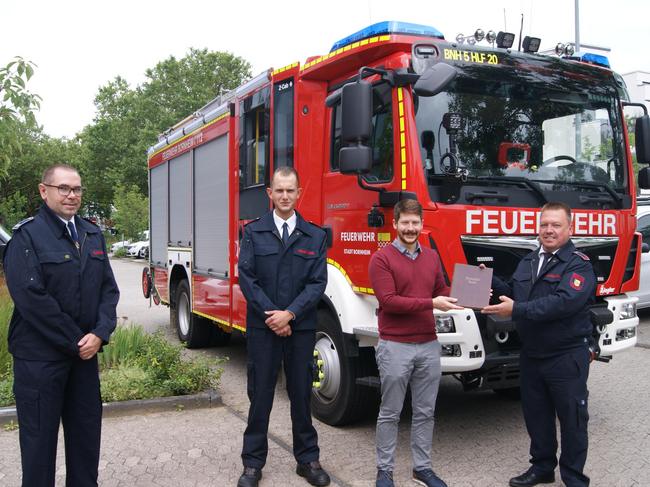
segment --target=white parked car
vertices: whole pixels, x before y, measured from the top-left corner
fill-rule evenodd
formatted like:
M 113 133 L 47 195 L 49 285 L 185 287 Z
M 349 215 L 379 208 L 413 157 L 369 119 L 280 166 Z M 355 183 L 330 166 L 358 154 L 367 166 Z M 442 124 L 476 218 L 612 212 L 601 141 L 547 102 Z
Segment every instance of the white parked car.
M 127 252 L 127 256 L 131 257 L 140 258 L 144 256 L 144 249 L 147 248 L 148 250 L 149 242 L 150 241 L 147 240 L 143 241 L 139 241 L 132 244 L 128 247 Z
M 146 253 L 148 257 L 149 239 L 149 232 L 150 231 L 146 230 L 141 234 L 142 240 L 136 242 L 129 245 L 127 249 L 127 256 L 138 258 L 144 258 Z
M 637 309 L 647 308 L 650 307 L 650 197 L 641 197 L 637 199 L 638 204 L 637 211 L 637 231 L 642 234 L 642 242 L 643 252 L 641 255 L 641 264 L 639 290 L 628 294 L 638 297 Z
M 111 252 L 114 253 L 119 249 L 122 248 L 127 247 L 131 244 L 131 240 L 125 240 L 117 242 L 116 242 L 111 245 Z

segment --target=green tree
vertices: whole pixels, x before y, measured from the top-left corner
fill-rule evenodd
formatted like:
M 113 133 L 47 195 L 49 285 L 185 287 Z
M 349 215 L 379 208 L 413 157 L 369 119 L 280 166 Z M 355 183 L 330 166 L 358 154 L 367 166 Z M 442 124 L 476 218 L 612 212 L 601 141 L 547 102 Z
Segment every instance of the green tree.
M 27 83 L 34 74 L 34 64 L 20 57 L 16 57 L 4 67 L 0 67 L 0 174 L 7 174 L 14 156 L 21 151 L 22 147 L 18 133 L 21 125 L 36 126 L 34 111 L 39 108 L 41 98 L 27 89 Z
M 157 142 L 157 136 L 182 118 L 196 111 L 221 93 L 235 88 L 250 76 L 250 64 L 244 60 L 228 52 L 211 52 L 206 49 L 191 49 L 185 57 L 178 59 L 172 56 L 145 72 L 146 81 L 133 89 L 124 78 L 118 77 L 101 87 L 95 99 L 97 114 L 93 123 L 85 128 L 80 135 L 85 168 L 84 180 L 89 189 L 88 199 L 95 202 L 97 213 L 109 217 L 116 187 L 121 186 L 136 186 L 142 194 L 147 194 L 147 177 L 146 150 Z
M 20 152 L 13 154 L 9 172 L 0 175 L 0 223 L 8 227 L 29 215 L 33 215 L 42 203 L 38 190 L 38 186 L 43 170 L 51 164 L 65 162 L 77 166 L 71 156 L 75 148 L 69 141 L 50 137 L 44 134 L 40 128 L 28 125 L 23 122 L 18 122 L 15 127 L 14 135 L 21 148 Z
M 137 186 L 133 185 L 129 187 L 120 186 L 116 188 L 115 195 L 115 210 L 113 213 L 113 221 L 119 234 L 124 234 L 125 237 L 131 239 L 137 238 L 142 231 L 148 228 L 148 217 L 149 209 L 148 198 L 142 194 Z

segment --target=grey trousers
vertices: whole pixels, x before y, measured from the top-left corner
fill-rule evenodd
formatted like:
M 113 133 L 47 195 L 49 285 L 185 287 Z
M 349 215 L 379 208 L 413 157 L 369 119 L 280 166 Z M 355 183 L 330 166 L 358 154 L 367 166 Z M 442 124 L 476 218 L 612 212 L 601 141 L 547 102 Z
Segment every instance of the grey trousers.
M 419 470 L 431 468 L 430 456 L 433 436 L 435 406 L 441 374 L 441 346 L 437 340 L 423 343 L 402 343 L 380 339 L 375 353 L 381 381 L 381 403 L 376 430 L 377 469 L 392 471 L 394 466 L 394 456 L 397 439 L 399 421 L 407 388 L 410 384 L 412 400 L 411 446 L 414 470 Z

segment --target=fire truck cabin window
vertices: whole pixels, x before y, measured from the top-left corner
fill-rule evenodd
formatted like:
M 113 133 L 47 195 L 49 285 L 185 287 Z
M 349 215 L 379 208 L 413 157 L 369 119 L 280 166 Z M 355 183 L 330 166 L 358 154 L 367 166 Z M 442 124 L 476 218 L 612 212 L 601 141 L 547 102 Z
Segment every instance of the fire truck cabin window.
M 393 132 L 392 109 L 392 89 L 387 83 L 379 83 L 373 87 L 373 97 L 372 136 L 368 144 L 372 148 L 373 162 L 370 173 L 363 176 L 366 181 L 370 183 L 386 182 L 391 180 L 393 176 Z M 341 131 L 341 123 L 340 102 L 332 108 L 332 138 L 330 164 L 332 171 L 338 171 L 339 165 L 339 151 L 341 147 L 340 135 Z
M 274 127 L 273 131 L 274 143 L 273 154 L 275 167 L 286 166 L 293 166 L 294 138 L 293 139 L 294 125 L 294 82 L 292 77 L 274 84 L 274 116 L 273 121 Z
M 242 127 L 240 145 L 240 188 L 242 189 L 264 184 L 267 180 L 268 164 L 269 119 L 268 100 L 268 88 L 242 101 Z

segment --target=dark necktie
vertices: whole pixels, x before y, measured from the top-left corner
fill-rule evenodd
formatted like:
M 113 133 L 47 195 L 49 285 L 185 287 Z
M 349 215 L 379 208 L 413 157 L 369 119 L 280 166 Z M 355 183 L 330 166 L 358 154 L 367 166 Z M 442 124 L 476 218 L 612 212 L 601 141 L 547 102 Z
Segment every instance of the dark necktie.
M 538 276 L 540 275 L 550 259 L 553 255 L 552 253 L 547 252 L 543 252 L 541 253 L 542 259 L 542 263 L 540 267 L 539 266 Z
M 67 226 L 70 234 L 75 244 L 78 245 L 78 235 L 75 226 L 72 221 L 68 221 Z
M 288 245 L 289 236 L 288 227 L 288 223 L 285 222 L 283 225 L 282 238 L 283 243 L 285 247 Z

